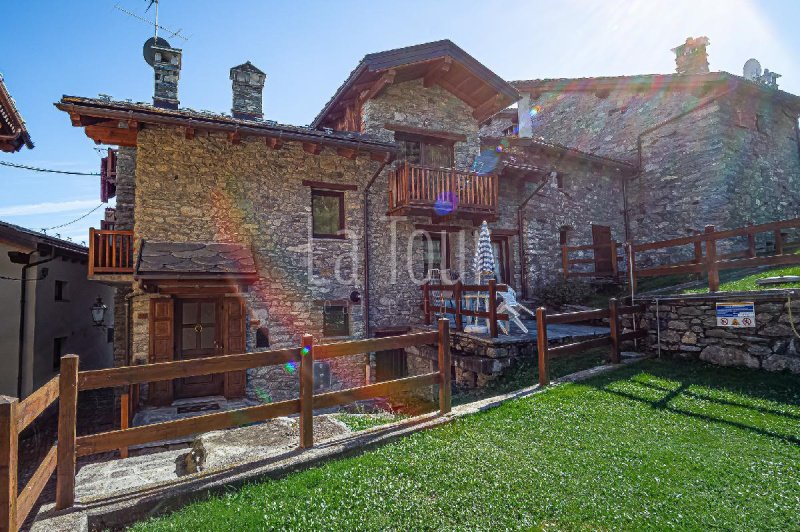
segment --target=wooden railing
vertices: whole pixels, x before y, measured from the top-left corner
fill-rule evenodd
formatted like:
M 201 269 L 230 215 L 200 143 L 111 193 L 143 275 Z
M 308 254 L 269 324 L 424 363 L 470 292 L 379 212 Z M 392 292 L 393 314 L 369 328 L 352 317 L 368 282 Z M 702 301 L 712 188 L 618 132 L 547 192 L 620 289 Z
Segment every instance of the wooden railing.
M 592 348 L 610 345 L 611 349 L 610 359 L 612 363 L 620 363 L 620 345 L 624 341 L 643 337 L 647 335 L 647 331 L 642 329 L 622 333 L 622 327 L 620 321 L 621 316 L 628 314 L 634 314 L 632 322 L 636 323 L 635 313 L 645 312 L 645 305 L 620 306 L 617 299 L 611 298 L 608 309 L 601 309 L 548 315 L 544 307 L 537 308 L 536 313 L 539 384 L 544 387 L 550 383 L 550 375 L 549 364 L 551 358 L 565 356 L 584 351 Z M 571 323 L 608 318 L 609 322 L 609 334 L 573 343 L 550 347 L 548 343 L 547 325 Z
M 299 414 L 300 448 L 313 447 L 313 410 L 384 396 L 422 386 L 439 385 L 439 410 L 443 414 L 451 410 L 451 376 L 450 331 L 448 319 L 439 319 L 437 331 L 424 332 L 330 344 L 315 344 L 312 335 L 303 335 L 300 347 L 287 349 L 96 370 L 79 371 L 79 358 L 75 354 L 62 357 L 60 375 L 19 404 L 15 398 L 0 397 L 0 531 L 16 531 L 26 517 L 53 471 L 57 470 L 56 509 L 61 510 L 73 506 L 75 498 L 76 457 L 124 449 L 129 446 L 161 441 L 260 422 L 275 417 Z M 76 431 L 77 399 L 79 391 L 116 387 L 128 387 L 136 384 L 220 373 L 289 362 L 297 364 L 300 390 L 299 398 L 149 425 L 121 429 L 78 437 Z M 314 395 L 313 361 L 428 344 L 438 345 L 438 371 L 389 381 Z M 17 435 L 55 399 L 59 399 L 58 440 L 21 493 L 17 495 Z
M 119 230 L 98 230 L 90 228 L 88 272 L 89 276 L 97 274 L 132 273 L 134 265 L 133 254 L 133 231 Z
M 422 286 L 423 294 L 423 308 L 425 324 L 430 325 L 432 320 L 432 316 L 437 310 L 440 315 L 451 314 L 455 316 L 455 328 L 459 331 L 463 330 L 463 317 L 482 318 L 487 318 L 489 323 L 490 336 L 494 338 L 498 337 L 498 321 L 505 321 L 509 319 L 508 315 L 497 313 L 497 293 L 507 291 L 508 287 L 504 284 L 497 284 L 495 279 L 490 279 L 487 285 L 468 285 L 458 281 L 452 284 L 434 284 L 427 282 Z M 479 294 L 488 294 L 488 311 L 482 311 L 464 308 L 464 296 L 470 293 Z M 434 298 L 431 292 L 439 292 L 440 297 Z
M 562 270 L 564 278 L 575 277 L 592 277 L 596 278 L 607 277 L 617 278 L 619 274 L 619 262 L 624 262 L 625 258 L 618 253 L 618 249 L 623 248 L 623 244 L 613 240 L 609 243 L 605 244 L 596 244 L 573 246 L 561 245 L 562 265 Z M 599 250 L 609 249 L 609 260 L 611 268 L 607 271 L 598 271 L 596 268 L 596 255 Z M 585 256 L 587 251 L 592 251 L 592 257 L 570 258 L 570 252 L 582 252 Z M 592 266 L 592 269 L 572 270 L 570 266 L 588 264 Z
M 789 246 L 784 240 L 783 229 L 800 229 L 800 218 L 791 219 L 729 230 L 717 231 L 713 225 L 706 226 L 704 233 L 685 237 L 642 244 L 626 243 L 628 266 L 634 287 L 639 277 L 674 275 L 693 273 L 707 275 L 709 291 L 714 292 L 719 290 L 719 271 L 729 269 L 742 269 L 755 267 L 800 264 L 800 255 L 786 252 Z M 688 245 L 693 246 L 693 256 L 691 260 L 667 265 L 642 268 L 637 266 L 637 253 Z M 717 251 L 719 241 L 732 238 L 747 238 L 747 249 L 720 255 Z M 774 233 L 774 253 L 758 257 L 756 247 L 756 236 L 760 233 Z
M 59 397 L 59 380 L 57 376 L 20 402 L 17 398 L 0 396 L 0 531 L 16 531 L 26 519 L 55 469 L 57 458 L 57 449 L 54 444 L 22 490 L 18 492 L 18 443 L 20 433 L 27 427 L 49 406 Z
M 465 213 L 477 215 L 496 215 L 498 206 L 498 178 L 496 174 L 480 174 L 452 169 L 423 167 L 404 162 L 394 169 L 389 175 L 389 213 L 394 214 L 407 214 L 430 213 L 438 205 L 441 212 Z

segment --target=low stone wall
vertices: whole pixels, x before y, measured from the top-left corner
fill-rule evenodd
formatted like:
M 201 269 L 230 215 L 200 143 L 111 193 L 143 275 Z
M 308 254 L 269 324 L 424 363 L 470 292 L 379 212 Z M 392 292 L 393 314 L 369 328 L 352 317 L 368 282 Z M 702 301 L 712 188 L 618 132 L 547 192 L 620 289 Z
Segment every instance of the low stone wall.
M 714 295 L 668 296 L 647 300 L 648 308 L 645 316 L 650 330 L 648 348 L 653 353 L 659 353 L 659 336 L 661 355 L 698 359 L 723 366 L 741 366 L 776 371 L 788 370 L 794 373 L 800 373 L 800 340 L 792 329 L 790 322 L 788 298 L 791 298 L 791 309 L 795 328 L 800 330 L 800 290 L 727 293 Z M 716 303 L 736 301 L 755 302 L 756 326 L 751 328 L 718 327 L 716 323 Z

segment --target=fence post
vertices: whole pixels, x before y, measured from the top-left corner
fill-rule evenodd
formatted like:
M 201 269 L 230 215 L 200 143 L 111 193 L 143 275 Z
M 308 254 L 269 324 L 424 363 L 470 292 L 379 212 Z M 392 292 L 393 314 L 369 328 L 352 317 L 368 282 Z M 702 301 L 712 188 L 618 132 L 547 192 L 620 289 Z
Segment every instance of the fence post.
M 702 245 L 701 241 L 698 241 L 694 242 L 694 263 L 701 263 L 703 259 L 702 254 Z
M 57 459 L 56 509 L 60 510 L 68 508 L 74 505 L 75 491 L 76 452 L 76 427 L 78 388 L 79 356 L 71 354 L 61 358 L 59 382 L 59 409 L 58 424 Z
M 430 295 L 430 281 L 426 281 L 423 287 L 423 301 L 424 321 L 425 325 L 430 325 L 431 323 Z
M 547 327 L 546 323 L 547 315 L 545 307 L 537 307 L 536 312 L 537 338 L 538 360 L 539 386 L 546 386 L 550 383 L 549 368 L 549 359 L 548 348 Z
M 613 277 L 616 278 L 618 277 L 619 269 L 617 253 L 617 243 L 614 239 L 611 242 L 611 249 L 610 253 L 612 270 Z
M 124 430 L 129 428 L 130 400 L 129 388 L 120 395 L 120 412 L 121 416 L 120 421 L 120 429 Z M 121 447 L 119 450 L 120 458 L 128 458 L 128 447 Z
M 450 341 L 450 331 L 449 320 L 441 317 L 438 321 L 438 366 L 440 375 L 439 396 L 440 413 L 445 414 L 451 412 L 451 364 Z
M 717 292 L 719 289 L 719 273 L 717 261 L 716 242 L 713 236 L 708 236 L 715 231 L 715 225 L 706 225 L 704 231 L 707 236 L 706 245 L 706 267 L 708 278 L 709 292 Z
M 300 447 L 305 449 L 313 447 L 313 375 L 314 353 L 314 338 L 310 335 L 303 335 L 301 347 L 300 372 L 300 404 L 301 410 L 299 419 L 300 437 Z
M 620 343 L 619 339 L 620 329 L 620 325 L 618 311 L 619 301 L 615 298 L 611 298 L 609 301 L 609 322 L 611 342 L 611 362 L 615 364 L 620 363 Z
M 783 240 L 783 236 L 780 229 L 774 230 L 775 249 L 775 253 L 779 255 L 783 254 L 783 247 L 784 245 Z
M 455 284 L 454 290 L 455 308 L 455 323 L 457 331 L 463 331 L 462 300 L 462 291 L 463 283 L 460 278 Z
M 748 258 L 752 258 L 756 256 L 756 240 L 755 233 L 748 232 L 747 236 L 748 244 L 748 248 L 747 255 L 748 253 Z M 753 225 L 753 223 L 749 221 L 748 225 Z
M 487 306 L 489 315 L 490 336 L 493 338 L 498 338 L 498 329 L 496 311 L 497 307 L 496 288 L 496 279 L 489 279 L 488 283 L 489 289 L 489 301 Z
M 17 411 L 18 402 L 16 397 L 0 396 L 0 519 L 0 531 L 7 531 L 16 532 L 18 528 L 17 517 L 17 499 L 18 487 L 17 483 L 18 457 Z
M 566 244 L 561 246 L 562 250 L 562 267 L 564 280 L 567 280 L 569 276 L 569 267 L 568 248 Z

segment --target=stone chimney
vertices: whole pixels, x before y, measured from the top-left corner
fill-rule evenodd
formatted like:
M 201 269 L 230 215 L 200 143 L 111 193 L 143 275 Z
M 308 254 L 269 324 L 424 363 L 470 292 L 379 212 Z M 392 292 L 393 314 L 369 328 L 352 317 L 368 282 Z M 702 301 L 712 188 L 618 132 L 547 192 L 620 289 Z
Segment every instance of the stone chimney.
M 236 118 L 242 119 L 257 120 L 263 118 L 262 105 L 262 94 L 266 77 L 265 73 L 247 61 L 246 63 L 230 68 L 230 78 L 232 82 L 232 115 Z
M 707 51 L 707 47 L 709 44 L 709 39 L 704 36 L 696 38 L 688 37 L 684 44 L 672 49 L 676 57 L 676 72 L 679 74 L 703 74 L 709 72 L 709 67 Z
M 153 101 L 155 106 L 170 109 L 178 109 L 179 104 L 178 95 L 178 83 L 180 75 L 182 50 L 174 48 L 157 46 L 153 46 L 152 49 L 155 53 L 153 67 L 155 75 L 155 87 Z

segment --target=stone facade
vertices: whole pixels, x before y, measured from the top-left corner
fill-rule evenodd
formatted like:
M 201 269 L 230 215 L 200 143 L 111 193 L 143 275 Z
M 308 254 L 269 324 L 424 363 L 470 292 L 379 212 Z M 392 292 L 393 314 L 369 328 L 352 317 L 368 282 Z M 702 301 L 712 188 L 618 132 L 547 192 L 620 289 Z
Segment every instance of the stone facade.
M 644 318 L 649 329 L 649 352 L 681 358 L 693 358 L 724 366 L 739 366 L 776 371 L 788 370 L 793 373 L 800 373 L 800 339 L 794 331 L 800 328 L 800 291 L 793 290 L 788 293 L 736 293 L 717 296 L 668 297 L 657 301 L 650 301 Z M 739 328 L 717 327 L 716 320 L 715 303 L 727 301 L 754 301 L 756 314 L 756 328 Z M 789 314 L 791 297 L 791 319 Z

